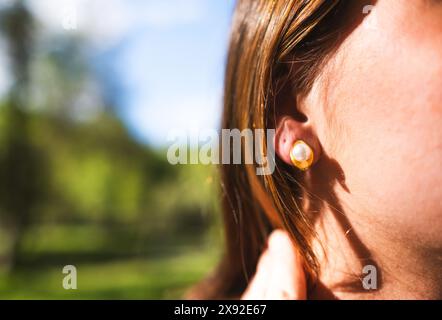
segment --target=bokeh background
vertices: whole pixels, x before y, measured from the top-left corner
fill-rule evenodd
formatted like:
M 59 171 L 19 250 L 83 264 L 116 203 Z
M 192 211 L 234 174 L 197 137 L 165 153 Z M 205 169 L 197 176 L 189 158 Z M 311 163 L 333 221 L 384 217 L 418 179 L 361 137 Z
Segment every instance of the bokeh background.
M 219 185 L 215 167 L 205 165 L 170 165 L 165 154 L 170 143 L 167 138 L 171 131 L 184 135 L 190 130 L 217 129 L 220 115 L 222 85 L 229 26 L 234 4 L 232 0 L 0 0 L 0 298 L 11 299 L 89 299 L 122 298 L 149 299 L 180 298 L 187 289 L 210 272 L 220 257 L 222 242 L 219 214 Z M 62 286 L 64 265 L 74 265 L 77 269 L 78 290 L 65 290 Z

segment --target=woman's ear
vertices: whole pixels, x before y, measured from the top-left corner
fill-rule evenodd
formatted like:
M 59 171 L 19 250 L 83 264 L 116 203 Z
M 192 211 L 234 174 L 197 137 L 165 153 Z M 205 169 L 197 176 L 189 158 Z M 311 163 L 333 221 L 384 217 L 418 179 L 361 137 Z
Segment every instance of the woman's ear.
M 286 163 L 297 167 L 302 170 L 306 170 L 312 165 L 317 162 L 320 157 L 321 151 L 320 144 L 316 136 L 313 132 L 309 121 L 302 121 L 289 115 L 276 118 L 276 129 L 274 145 L 277 156 Z
M 273 120 L 275 131 L 274 144 L 276 155 L 287 164 L 293 165 L 302 170 L 306 170 L 320 159 L 321 149 L 318 139 L 313 130 L 309 112 L 310 108 L 301 108 L 305 100 L 296 95 L 290 81 L 279 83 L 279 89 L 275 100 Z

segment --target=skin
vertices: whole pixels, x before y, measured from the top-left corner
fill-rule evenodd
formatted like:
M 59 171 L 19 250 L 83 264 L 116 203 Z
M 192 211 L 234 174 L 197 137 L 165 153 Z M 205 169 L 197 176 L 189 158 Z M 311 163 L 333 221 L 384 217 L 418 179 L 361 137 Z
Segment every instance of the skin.
M 442 175 L 439 170 L 442 158 L 442 0 L 378 0 L 370 14 L 365 16 L 351 31 L 323 67 L 312 88 L 304 97 L 286 97 L 285 102 L 304 114 L 308 121 L 302 123 L 293 116 L 279 117 L 275 144 L 277 155 L 286 163 L 291 164 L 289 155 L 291 147 L 296 140 L 303 139 L 313 148 L 317 161 L 303 177 L 307 192 L 304 204 L 306 208 L 316 208 L 315 224 L 318 235 L 315 247 L 321 262 L 319 285 L 309 293 L 309 298 L 378 299 L 412 299 L 419 298 L 442 299 Z M 299 299 L 306 298 L 306 278 L 295 248 L 288 244 L 289 238 L 283 231 L 277 231 L 277 242 L 270 237 L 269 246 L 258 265 L 257 272 L 244 297 L 279 299 L 283 297 Z M 378 289 L 366 290 L 361 286 L 362 268 L 368 264 L 374 265 L 378 271 Z M 275 255 L 278 250 L 286 250 L 284 255 Z M 361 1 L 359 13 L 364 5 Z

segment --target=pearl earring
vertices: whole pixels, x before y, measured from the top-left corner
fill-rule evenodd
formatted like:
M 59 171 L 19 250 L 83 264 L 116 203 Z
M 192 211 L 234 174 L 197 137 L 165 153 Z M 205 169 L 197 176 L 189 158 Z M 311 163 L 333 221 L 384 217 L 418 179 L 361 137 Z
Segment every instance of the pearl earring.
M 297 140 L 294 144 L 290 152 L 290 157 L 293 164 L 295 166 L 299 169 L 305 171 L 309 169 L 313 162 L 314 158 L 313 151 L 309 145 L 302 140 Z

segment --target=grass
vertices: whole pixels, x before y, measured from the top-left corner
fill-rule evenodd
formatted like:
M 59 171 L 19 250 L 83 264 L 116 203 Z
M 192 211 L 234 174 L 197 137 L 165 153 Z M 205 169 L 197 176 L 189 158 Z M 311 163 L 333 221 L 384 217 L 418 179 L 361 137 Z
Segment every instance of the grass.
M 213 268 L 217 260 L 216 250 L 203 250 L 199 251 L 192 248 L 174 256 L 164 257 L 160 256 L 152 259 L 125 259 L 105 262 L 85 263 L 77 265 L 77 290 L 65 290 L 62 285 L 64 275 L 62 271 L 63 265 L 37 268 L 22 268 L 9 275 L 0 275 L 0 298 L 5 299 L 165 299 L 182 298 L 185 290 L 198 281 Z
M 214 268 L 219 259 L 221 248 L 218 235 L 204 232 L 196 232 L 186 235 L 176 233 L 166 234 L 162 233 L 155 235 L 151 232 L 148 237 L 140 237 L 136 235 L 136 227 L 132 225 L 107 227 L 92 224 L 84 225 L 51 225 L 47 224 L 28 229 L 22 241 L 18 266 L 10 273 L 0 272 L 0 299 L 167 299 L 182 298 L 185 291 L 200 280 Z M 64 265 L 75 265 L 77 272 L 77 290 L 65 290 L 62 285 L 65 276 L 62 272 Z

